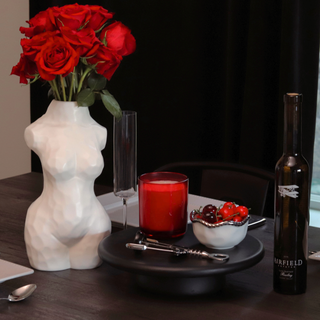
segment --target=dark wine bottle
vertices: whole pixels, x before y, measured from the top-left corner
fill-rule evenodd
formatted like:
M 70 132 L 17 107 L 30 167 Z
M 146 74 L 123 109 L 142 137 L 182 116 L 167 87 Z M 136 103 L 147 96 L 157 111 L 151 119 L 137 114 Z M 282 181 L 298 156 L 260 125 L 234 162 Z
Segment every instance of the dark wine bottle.
M 308 240 L 309 210 L 309 199 L 310 195 L 309 182 L 309 166 L 301 151 L 301 118 L 302 94 L 292 93 L 284 94 L 284 139 L 283 154 L 277 163 L 275 169 L 275 200 L 274 233 L 274 264 L 273 285 L 275 291 L 284 294 L 300 294 L 306 292 L 307 274 Z

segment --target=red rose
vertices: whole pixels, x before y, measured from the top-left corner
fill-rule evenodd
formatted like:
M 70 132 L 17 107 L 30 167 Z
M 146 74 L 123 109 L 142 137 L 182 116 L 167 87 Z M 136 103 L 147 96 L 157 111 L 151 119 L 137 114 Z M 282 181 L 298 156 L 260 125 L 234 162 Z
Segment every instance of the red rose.
M 31 60 L 34 61 L 36 56 L 39 52 L 44 44 L 47 42 L 48 38 L 49 38 L 57 35 L 61 33 L 58 31 L 54 31 L 50 32 L 45 32 L 41 33 L 38 35 L 36 35 L 30 39 L 21 39 L 21 45 L 23 49 L 24 54 Z
M 45 31 L 52 31 L 56 29 L 55 19 L 54 18 L 52 14 L 52 8 L 49 8 L 48 10 L 40 12 L 34 17 L 28 21 L 26 22 L 28 23 L 30 27 L 28 28 L 20 27 L 20 32 L 31 38 L 32 37 Z
M 71 45 L 59 36 L 52 36 L 54 37 L 49 37 L 44 45 L 42 45 L 41 50 L 37 55 L 35 59 L 40 76 L 45 80 L 50 81 L 54 79 L 56 75 L 61 75 L 64 77 L 73 71 L 75 66 L 79 63 L 79 56 L 77 52 L 73 49 Z
M 62 27 L 61 30 L 62 35 L 65 40 L 70 43 L 73 48 L 78 51 L 78 52 L 81 57 L 92 56 L 100 46 L 100 42 L 96 37 L 94 30 L 90 28 L 84 28 L 78 31 L 77 30 L 73 30 L 67 27 Z
M 28 84 L 28 80 L 26 79 L 34 79 L 36 74 L 38 73 L 37 70 L 36 64 L 32 61 L 31 61 L 23 54 L 21 54 L 19 63 L 15 66 L 12 69 L 11 75 L 13 74 L 19 76 L 20 78 L 20 83 Z
M 64 6 L 59 8 L 58 10 L 54 11 L 54 14 L 56 18 L 57 24 L 60 27 L 64 27 L 62 26 L 68 27 L 74 30 L 78 30 L 82 27 L 84 27 L 91 17 L 91 13 L 90 9 L 88 5 L 80 5 L 76 4 L 70 5 L 66 5 Z
M 118 55 L 113 51 L 101 44 L 98 50 L 94 56 L 94 57 L 90 58 L 87 60 L 89 64 L 95 65 L 96 63 L 96 69 L 98 73 L 102 75 L 109 80 L 110 80 L 112 76 L 118 67 L 122 59 L 122 57 Z
M 110 25 L 102 30 L 100 37 L 102 41 L 105 39 L 107 47 L 111 49 L 116 51 L 118 55 L 124 56 L 128 55 L 135 51 L 136 47 L 136 41 L 132 34 L 131 35 L 131 30 L 120 22 L 115 22 Z
M 114 13 L 111 13 L 107 10 L 100 6 L 94 5 L 89 5 L 90 11 L 91 9 L 91 14 L 92 16 L 88 24 L 88 27 L 92 28 L 95 32 L 96 31 L 103 27 L 103 26 L 107 21 L 108 20 L 113 18 Z

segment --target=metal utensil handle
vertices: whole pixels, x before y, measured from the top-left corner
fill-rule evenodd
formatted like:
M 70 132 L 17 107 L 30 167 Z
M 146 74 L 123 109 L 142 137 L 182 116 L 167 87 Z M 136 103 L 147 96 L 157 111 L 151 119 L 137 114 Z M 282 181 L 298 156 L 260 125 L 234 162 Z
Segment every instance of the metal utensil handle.
M 266 222 L 266 219 L 264 218 L 261 219 L 248 224 L 248 229 L 250 230 L 254 228 L 258 227 L 262 225 Z
M 212 254 L 208 254 L 212 260 L 213 259 L 214 259 L 221 262 L 225 262 L 229 260 L 229 255 L 225 254 L 210 253 Z
M 147 246 L 142 244 L 131 243 L 127 243 L 126 246 L 126 248 L 136 250 L 143 251 L 147 249 Z
M 151 244 L 157 247 L 162 248 L 169 248 L 175 250 L 183 250 L 181 251 L 187 250 L 187 248 L 180 246 L 166 243 L 158 241 L 159 240 L 149 238 L 145 238 L 143 242 L 142 240 L 141 243 L 147 244 Z
M 147 250 L 151 250 L 165 252 L 173 253 L 177 255 L 184 254 L 188 252 L 186 251 L 182 251 L 178 249 L 170 249 L 155 247 L 148 245 L 133 243 L 127 243 L 126 246 L 129 249 L 137 250 L 142 251 Z
M 205 251 L 191 249 L 184 247 L 169 244 L 161 242 L 155 239 L 146 238 L 142 243 L 148 246 L 152 246 L 160 248 L 167 248 L 172 250 L 181 251 L 186 251 L 186 253 L 196 255 L 205 258 L 213 259 L 222 262 L 228 261 L 229 257 L 227 254 L 212 253 L 209 253 Z M 259 223 L 261 223 L 260 220 Z
M 216 260 L 221 262 L 223 261 L 227 261 L 229 258 L 229 256 L 225 254 L 209 253 L 205 251 L 190 249 L 188 249 L 188 253 L 194 255 L 200 256 L 204 258 L 207 258 Z
M 178 248 L 180 249 L 181 247 L 165 243 L 157 241 L 158 240 L 146 238 L 146 241 L 142 241 L 141 243 L 150 245 L 160 248 L 166 248 L 175 250 L 173 249 Z

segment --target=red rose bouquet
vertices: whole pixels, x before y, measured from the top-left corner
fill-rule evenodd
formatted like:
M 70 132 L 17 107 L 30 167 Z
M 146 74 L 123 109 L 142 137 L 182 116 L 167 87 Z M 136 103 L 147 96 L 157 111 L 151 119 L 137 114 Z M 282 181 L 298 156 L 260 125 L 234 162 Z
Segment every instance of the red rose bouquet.
M 135 51 L 136 42 L 129 28 L 117 21 L 112 20 L 114 14 L 100 6 L 92 5 L 82 5 L 74 4 L 61 7 L 52 7 L 39 13 L 28 22 L 29 28 L 20 27 L 20 31 L 27 37 L 21 40 L 23 52 L 17 65 L 13 67 L 11 73 L 20 76 L 20 83 L 28 84 L 38 80 L 47 81 L 51 87 L 50 91 L 56 100 L 67 101 L 77 101 L 79 106 L 91 106 L 95 101 L 96 96 L 100 96 L 107 109 L 116 117 L 121 116 L 121 109 L 117 102 L 106 88 L 107 80 L 110 80 L 120 63 L 123 57 Z

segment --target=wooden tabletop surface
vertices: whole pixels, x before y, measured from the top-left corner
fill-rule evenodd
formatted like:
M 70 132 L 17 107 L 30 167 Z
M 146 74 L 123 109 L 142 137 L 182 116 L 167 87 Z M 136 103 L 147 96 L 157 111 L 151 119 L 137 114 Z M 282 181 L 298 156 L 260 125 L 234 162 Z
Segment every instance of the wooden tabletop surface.
M 60 320 L 74 319 L 149 320 L 177 319 L 181 320 L 196 319 L 252 319 L 257 320 L 320 319 L 320 261 L 308 260 L 308 286 L 306 294 L 291 296 L 278 294 L 273 291 L 272 283 L 273 265 L 273 221 L 269 218 L 264 226 L 251 230 L 249 234 L 259 239 L 264 245 L 265 255 L 262 261 L 249 269 L 227 275 L 226 284 L 219 293 L 191 297 L 162 295 L 146 292 L 135 285 L 132 275 L 124 271 L 116 269 L 104 263 L 98 268 L 91 270 L 68 270 L 56 272 L 45 272 L 35 270 L 34 274 L 6 281 L 0 284 L 0 297 L 5 297 L 14 289 L 29 283 L 35 283 L 38 287 L 31 297 L 19 303 L 12 303 L 0 300 L 0 319 L 45 319 Z M 42 175 L 38 173 L 30 173 L 0 181 L 0 258 L 11 262 L 30 267 L 26 253 L 23 234 L 25 217 L 28 207 L 42 192 Z M 320 228 L 309 227 L 309 250 L 320 250 Z M 96 195 L 110 192 L 110 188 L 96 186 Z

